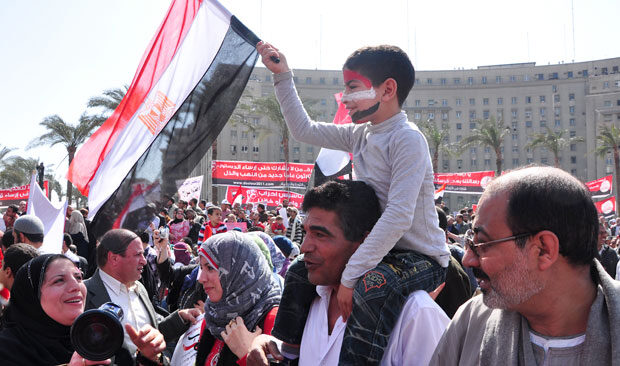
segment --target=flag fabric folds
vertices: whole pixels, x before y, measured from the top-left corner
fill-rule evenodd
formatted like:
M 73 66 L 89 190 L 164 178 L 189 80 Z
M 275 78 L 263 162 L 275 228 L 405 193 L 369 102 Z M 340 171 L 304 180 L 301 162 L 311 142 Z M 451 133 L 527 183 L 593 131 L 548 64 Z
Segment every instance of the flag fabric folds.
M 44 253 L 61 253 L 64 232 L 67 204 L 66 200 L 57 205 L 52 204 L 38 184 L 37 185 L 36 175 L 33 173 L 30 184 L 30 190 L 28 198 L 27 214 L 37 216 L 43 222 L 44 228 L 44 240 L 40 251 Z
M 187 178 L 207 152 L 233 111 L 250 76 L 258 56 L 254 46 L 260 40 L 236 18 L 214 0 L 175 0 L 145 55 L 127 94 L 114 113 L 79 151 L 72 163 L 68 177 L 83 192 L 88 192 L 90 216 L 94 217 L 92 225 L 96 238 L 112 228 L 123 227 L 132 230 L 146 229 L 155 216 L 157 207 L 161 207 L 177 190 L 176 181 Z

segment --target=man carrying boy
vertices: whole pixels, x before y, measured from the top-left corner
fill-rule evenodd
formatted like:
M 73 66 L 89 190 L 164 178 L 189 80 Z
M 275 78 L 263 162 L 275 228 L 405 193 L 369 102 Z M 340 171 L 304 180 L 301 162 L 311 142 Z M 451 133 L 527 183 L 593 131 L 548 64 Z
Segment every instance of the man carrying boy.
M 443 280 L 449 257 L 442 232 L 439 228 L 434 202 L 433 171 L 427 143 L 417 126 L 409 122 L 401 107 L 413 85 L 415 77 L 413 67 L 407 55 L 397 47 L 391 46 L 368 47 L 357 50 L 346 61 L 343 68 L 345 90 L 342 99 L 354 123 L 346 125 L 337 125 L 310 121 L 295 90 L 292 73 L 283 54 L 269 44 L 260 42 L 257 48 L 266 67 L 274 73 L 274 86 L 281 109 L 292 136 L 298 141 L 329 148 L 353 152 L 355 175 L 375 189 L 383 212 L 375 226 L 349 260 L 342 275 L 337 297 L 343 319 L 352 318 L 347 324 L 339 364 L 379 363 L 391 331 L 407 296 L 417 289 L 433 290 Z M 390 309 L 374 309 L 377 320 L 358 319 L 352 305 L 355 290 L 356 306 L 372 295 L 373 286 L 366 286 L 374 277 L 385 278 L 375 267 L 383 260 L 390 262 L 388 267 L 398 274 L 402 292 L 399 302 L 390 304 Z M 277 318 L 273 334 L 287 343 L 299 344 L 300 334 L 280 333 L 281 328 L 293 329 L 290 324 L 280 327 Z M 373 333 L 372 345 L 362 345 L 360 333 Z

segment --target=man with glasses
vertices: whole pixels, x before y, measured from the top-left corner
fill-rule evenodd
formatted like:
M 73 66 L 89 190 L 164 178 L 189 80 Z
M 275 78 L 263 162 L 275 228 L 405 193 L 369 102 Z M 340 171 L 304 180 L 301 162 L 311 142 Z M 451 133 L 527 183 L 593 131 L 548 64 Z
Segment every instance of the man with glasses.
M 617 325 L 620 318 L 620 284 L 609 276 L 596 258 L 599 227 L 596 209 L 583 183 L 564 171 L 548 167 L 531 167 L 510 172 L 499 177 L 489 184 L 481 197 L 472 232 L 468 237 L 463 265 L 473 268 L 483 295 L 476 296 L 458 310 L 435 351 L 431 365 L 543 365 L 608 365 L 620 359 L 620 329 Z

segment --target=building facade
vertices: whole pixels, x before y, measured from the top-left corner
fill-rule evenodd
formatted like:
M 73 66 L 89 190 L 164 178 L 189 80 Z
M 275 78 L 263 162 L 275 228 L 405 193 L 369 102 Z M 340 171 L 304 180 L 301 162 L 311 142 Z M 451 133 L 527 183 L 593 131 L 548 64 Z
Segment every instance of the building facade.
M 586 182 L 613 173 L 613 156 L 599 157 L 594 154 L 599 126 L 613 124 L 620 125 L 620 58 L 540 66 L 530 63 L 484 66 L 473 69 L 417 71 L 415 86 L 403 106 L 412 122 L 428 121 L 449 132 L 445 144 L 456 144 L 479 125 L 479 121 L 492 118 L 502 121 L 510 131 L 505 138 L 503 148 L 503 169 L 510 169 L 529 164 L 554 165 L 554 154 L 543 148 L 532 149 L 527 147 L 534 133 L 545 133 L 547 127 L 553 130 L 567 130 L 566 137 L 582 136 L 586 142 L 571 144 L 560 156 L 560 167 Z M 219 160 L 260 161 L 284 161 L 284 150 L 280 143 L 281 136 L 264 116 L 244 112 L 246 119 L 264 132 L 258 133 L 239 123 L 228 123 L 217 139 Z M 342 74 L 340 70 L 294 70 L 296 87 L 302 99 L 310 102 L 313 113 L 322 121 L 332 121 L 337 108 L 333 95 L 343 90 Z M 464 172 L 496 169 L 495 154 L 489 147 L 479 146 L 470 148 L 457 157 L 439 153 L 438 172 Z M 272 75 L 267 69 L 258 67 L 254 71 L 245 92 L 254 97 L 269 97 L 273 95 Z M 295 141 L 291 138 L 289 144 L 290 162 L 313 163 L 320 148 Z M 448 205 L 456 208 L 477 200 L 477 196 L 449 195 L 445 197 Z M 206 159 L 197 172 L 207 172 L 210 164 Z M 219 188 L 219 200 L 224 198 L 225 188 Z

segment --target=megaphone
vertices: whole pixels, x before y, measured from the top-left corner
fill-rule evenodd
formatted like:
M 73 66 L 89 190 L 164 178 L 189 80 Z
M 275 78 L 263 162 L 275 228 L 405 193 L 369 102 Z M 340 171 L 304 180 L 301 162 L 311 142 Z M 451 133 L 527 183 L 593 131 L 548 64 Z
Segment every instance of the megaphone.
M 124 315 L 121 307 L 111 302 L 102 305 L 97 309 L 92 309 L 85 312 L 78 316 L 71 327 L 70 334 L 70 340 L 76 352 L 81 356 L 86 359 L 94 361 L 102 361 L 111 357 L 122 347 L 124 339 L 124 330 L 121 322 Z

